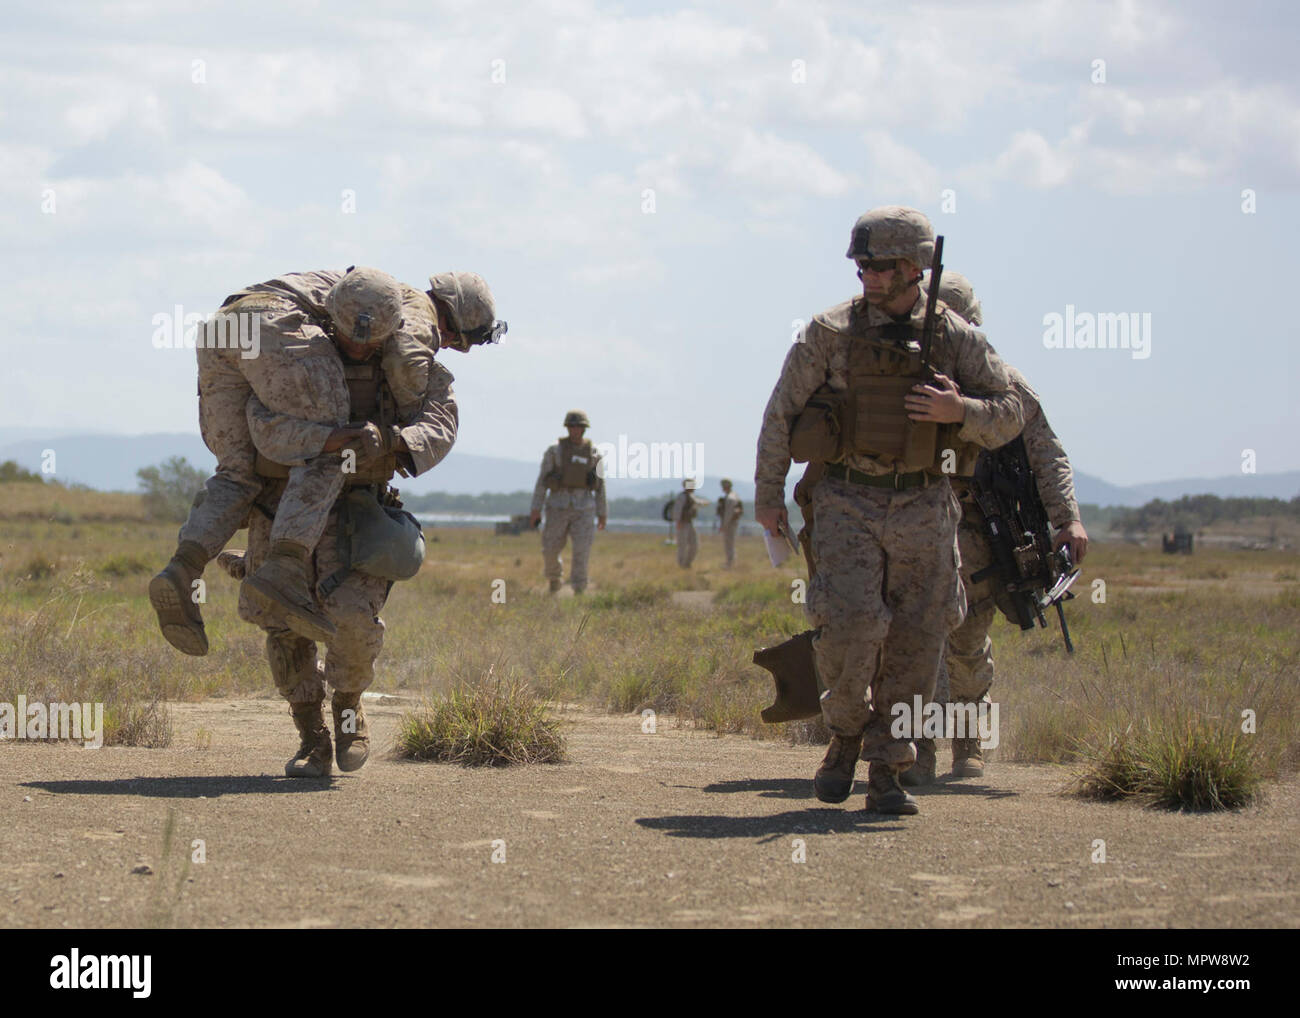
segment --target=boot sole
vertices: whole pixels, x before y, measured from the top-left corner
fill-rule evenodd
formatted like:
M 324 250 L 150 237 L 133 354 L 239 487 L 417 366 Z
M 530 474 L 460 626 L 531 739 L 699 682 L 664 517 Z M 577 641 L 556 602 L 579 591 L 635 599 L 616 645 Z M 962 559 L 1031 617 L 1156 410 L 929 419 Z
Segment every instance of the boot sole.
M 984 769 L 982 765 L 977 765 L 964 764 L 960 765 L 954 765 L 951 772 L 954 777 L 961 778 L 971 778 L 984 776 Z
M 866 800 L 866 808 L 868 812 L 890 815 L 915 815 L 919 813 L 919 805 L 914 802 L 902 801 L 875 803 L 869 796 Z
M 336 755 L 336 762 L 339 770 L 346 773 L 354 772 L 362 768 L 368 760 L 369 750 L 356 764 L 349 763 L 343 755 Z
M 186 611 L 181 593 L 167 575 L 159 574 L 149 582 L 149 598 L 156 615 L 162 636 L 174 647 L 189 656 L 205 656 L 210 649 L 202 621 L 193 620 Z
M 338 632 L 333 623 L 306 612 L 296 605 L 283 599 L 278 590 L 253 575 L 243 580 L 241 588 L 257 606 L 282 617 L 289 628 L 297 635 L 313 642 L 323 642 L 334 637 Z
M 284 772 L 286 777 L 293 778 L 323 778 L 332 776 L 332 768 L 327 766 L 323 771 L 315 772 L 308 772 L 304 770 L 294 770 L 287 764 Z
M 845 790 L 843 794 L 837 796 L 825 791 L 817 785 L 814 779 L 814 789 L 816 797 L 820 802 L 831 804 L 837 804 L 842 803 L 848 800 L 852 793 L 852 782 L 849 783 L 849 787 Z

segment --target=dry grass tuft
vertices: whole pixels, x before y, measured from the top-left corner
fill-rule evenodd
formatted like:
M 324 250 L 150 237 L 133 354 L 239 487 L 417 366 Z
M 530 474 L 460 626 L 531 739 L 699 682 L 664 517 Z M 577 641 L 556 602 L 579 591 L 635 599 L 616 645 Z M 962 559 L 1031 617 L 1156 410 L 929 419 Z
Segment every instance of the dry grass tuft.
M 565 743 L 548 703 L 538 700 L 524 683 L 512 682 L 460 686 L 425 703 L 419 710 L 405 712 L 400 721 L 395 754 L 399 758 L 459 763 L 464 766 L 497 766 L 538 763 L 558 763 L 564 759 Z

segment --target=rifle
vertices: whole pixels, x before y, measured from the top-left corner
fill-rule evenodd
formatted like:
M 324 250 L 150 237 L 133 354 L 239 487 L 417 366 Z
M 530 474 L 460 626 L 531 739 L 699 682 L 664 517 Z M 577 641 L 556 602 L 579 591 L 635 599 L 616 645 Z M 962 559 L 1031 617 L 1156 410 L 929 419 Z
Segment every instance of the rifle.
M 998 608 L 1023 630 L 1047 626 L 1044 608 L 1055 606 L 1067 652 L 1074 653 L 1062 602 L 1074 598 L 1069 589 L 1082 571 L 1072 563 L 1068 547 L 1052 549 L 1051 524 L 1039 493 L 1021 436 L 995 450 L 981 452 L 970 487 L 982 514 L 994 562 L 971 576 L 973 585 L 992 576 L 1007 597 L 998 599 Z
M 933 373 L 929 365 L 929 360 L 936 322 L 936 311 L 940 281 L 943 269 L 942 260 L 944 237 L 941 235 L 936 237 L 931 267 L 931 274 L 928 288 L 927 301 L 920 351 L 922 370 L 932 377 Z

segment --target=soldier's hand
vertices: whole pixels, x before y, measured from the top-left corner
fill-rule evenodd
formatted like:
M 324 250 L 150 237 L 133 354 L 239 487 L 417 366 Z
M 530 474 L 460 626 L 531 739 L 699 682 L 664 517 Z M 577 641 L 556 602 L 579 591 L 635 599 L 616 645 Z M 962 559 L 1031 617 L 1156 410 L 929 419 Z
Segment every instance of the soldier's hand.
M 1076 520 L 1069 523 L 1058 532 L 1053 543 L 1054 549 L 1060 548 L 1062 544 L 1068 543 L 1072 561 L 1076 564 L 1080 564 L 1086 553 L 1088 545 L 1088 536 L 1082 523 Z
M 786 508 L 769 508 L 757 509 L 755 513 L 755 519 L 769 535 L 775 537 L 779 536 L 779 529 L 783 524 L 788 531 L 789 527 L 788 514 Z
M 357 451 L 357 463 L 365 463 L 384 456 L 388 450 L 384 435 L 380 428 L 372 422 L 367 422 L 360 430 L 357 440 L 352 445 Z
M 363 429 L 358 426 L 346 426 L 348 427 L 337 428 L 332 431 L 323 447 L 321 452 L 334 452 L 350 446 L 359 440 Z
M 597 521 L 597 529 L 601 531 L 606 530 L 607 516 L 598 516 Z
M 941 423 L 958 423 L 964 420 L 965 406 L 959 389 L 951 379 L 941 374 L 935 374 L 934 385 L 916 384 L 911 393 L 904 398 L 905 407 L 911 420 Z
M 538 526 L 541 520 L 541 515 L 540 511 L 530 511 L 529 520 L 530 527 L 535 528 Z

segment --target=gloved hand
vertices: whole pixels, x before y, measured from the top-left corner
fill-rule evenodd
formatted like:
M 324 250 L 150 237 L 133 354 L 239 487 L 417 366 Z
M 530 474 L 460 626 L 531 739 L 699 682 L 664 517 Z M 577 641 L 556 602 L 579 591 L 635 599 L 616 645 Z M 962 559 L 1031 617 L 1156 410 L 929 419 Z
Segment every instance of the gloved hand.
M 355 449 L 357 453 L 357 465 L 361 466 L 383 457 L 389 451 L 386 447 L 385 436 L 379 427 L 372 422 L 367 422 L 361 429 L 358 438 L 349 443 L 349 447 Z

